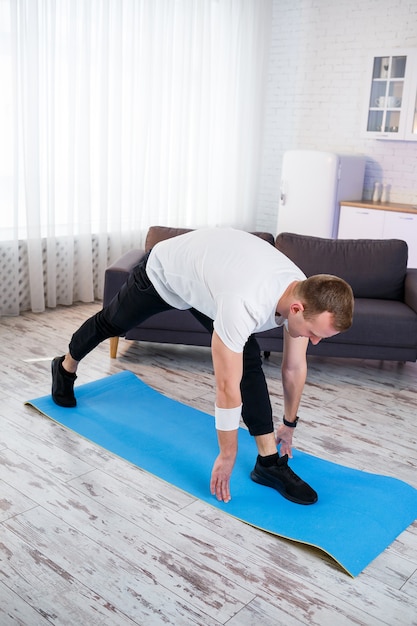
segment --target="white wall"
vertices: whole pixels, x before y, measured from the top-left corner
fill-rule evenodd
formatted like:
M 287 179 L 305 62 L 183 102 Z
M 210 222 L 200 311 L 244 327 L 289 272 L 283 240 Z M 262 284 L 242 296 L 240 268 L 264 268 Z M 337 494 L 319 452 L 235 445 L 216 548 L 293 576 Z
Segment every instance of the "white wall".
M 288 149 L 316 149 L 365 154 L 367 158 L 364 191 L 364 197 L 371 197 L 374 181 L 380 180 L 391 185 L 390 201 L 417 203 L 417 143 L 384 141 L 364 138 L 361 126 L 367 86 L 367 62 L 372 52 L 395 47 L 417 47 L 417 0 L 273 0 L 274 8 L 263 143 L 262 175 L 257 212 L 257 227 L 276 233 L 281 163 L 284 151 Z

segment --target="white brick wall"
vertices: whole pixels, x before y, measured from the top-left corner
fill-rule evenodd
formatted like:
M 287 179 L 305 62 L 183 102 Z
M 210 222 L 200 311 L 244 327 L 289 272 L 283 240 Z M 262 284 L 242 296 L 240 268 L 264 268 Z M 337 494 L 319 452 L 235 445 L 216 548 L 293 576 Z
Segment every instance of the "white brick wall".
M 272 37 L 264 128 L 262 170 L 257 213 L 257 228 L 276 232 L 281 164 L 283 153 L 289 149 L 315 149 L 365 154 L 367 158 L 364 191 L 364 197 L 371 197 L 374 181 L 383 181 L 391 186 L 390 199 L 397 202 L 417 203 L 417 142 L 390 142 L 364 138 L 362 124 L 363 108 L 367 95 L 367 62 L 372 52 L 399 47 L 417 47 L 417 0 L 273 0 Z

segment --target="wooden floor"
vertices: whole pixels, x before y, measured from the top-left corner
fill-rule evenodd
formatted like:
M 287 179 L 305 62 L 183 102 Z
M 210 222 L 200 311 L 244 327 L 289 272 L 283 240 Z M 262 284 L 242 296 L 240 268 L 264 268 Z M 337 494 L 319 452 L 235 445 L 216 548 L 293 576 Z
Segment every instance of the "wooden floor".
M 50 393 L 50 358 L 65 351 L 71 333 L 100 306 L 95 303 L 0 320 L 1 371 L 0 386 L 0 624 L 33 626 L 51 624 L 73 626 L 164 625 L 292 626 L 299 625 L 417 625 L 417 522 L 412 525 L 354 580 L 320 551 L 272 536 L 240 522 L 115 457 L 23 405 L 25 400 Z M 296 442 L 300 449 L 343 464 L 400 478 L 417 487 L 417 364 L 311 358 Z M 132 343 L 121 339 L 118 360 L 109 360 L 107 342 L 87 356 L 79 370 L 78 385 L 128 368 L 147 383 L 174 398 L 211 413 L 214 400 L 210 354 L 207 349 Z M 282 415 L 279 355 L 273 355 L 265 365 L 276 416 Z

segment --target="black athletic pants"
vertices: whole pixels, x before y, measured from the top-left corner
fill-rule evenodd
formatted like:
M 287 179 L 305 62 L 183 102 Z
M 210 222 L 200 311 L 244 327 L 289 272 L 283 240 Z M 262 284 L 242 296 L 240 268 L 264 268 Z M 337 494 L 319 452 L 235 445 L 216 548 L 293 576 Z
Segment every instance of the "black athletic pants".
M 74 359 L 79 361 L 83 358 L 102 341 L 111 337 L 121 336 L 153 315 L 172 308 L 158 294 L 148 278 L 146 271 L 146 263 L 149 255 L 146 255 L 134 269 L 126 282 L 108 305 L 84 323 L 74 334 L 69 345 L 69 352 Z M 262 368 L 262 362 L 259 345 L 254 336 L 250 336 L 244 348 L 243 355 L 243 374 L 241 384 L 242 404 L 242 417 L 252 436 L 266 434 L 273 432 L 272 410 L 265 378 Z M 191 312 L 209 332 L 213 333 L 213 321 L 195 309 L 190 309 Z

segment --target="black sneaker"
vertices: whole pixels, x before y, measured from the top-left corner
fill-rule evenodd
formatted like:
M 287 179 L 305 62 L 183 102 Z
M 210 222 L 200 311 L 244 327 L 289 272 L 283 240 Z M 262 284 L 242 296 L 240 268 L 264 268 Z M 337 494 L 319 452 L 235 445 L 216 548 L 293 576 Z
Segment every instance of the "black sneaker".
M 297 475 L 292 470 L 288 465 L 288 455 L 284 455 L 278 459 L 277 463 L 270 467 L 265 467 L 261 465 L 258 458 L 254 469 L 251 473 L 251 478 L 254 482 L 276 489 L 282 496 L 291 501 L 298 504 L 304 504 L 306 505 L 315 503 L 318 499 L 317 493 L 305 482 Z
M 63 367 L 62 363 L 65 357 L 57 357 L 53 359 L 51 364 L 52 378 L 52 398 L 57 405 L 68 408 L 75 407 L 76 405 L 76 400 L 73 389 L 75 381 L 77 377 L 75 374 L 67 372 Z

